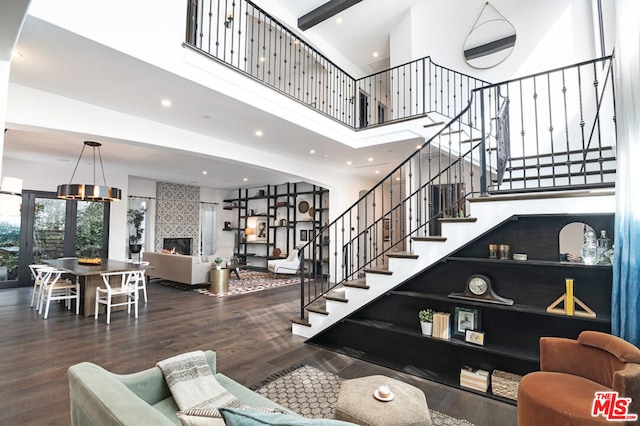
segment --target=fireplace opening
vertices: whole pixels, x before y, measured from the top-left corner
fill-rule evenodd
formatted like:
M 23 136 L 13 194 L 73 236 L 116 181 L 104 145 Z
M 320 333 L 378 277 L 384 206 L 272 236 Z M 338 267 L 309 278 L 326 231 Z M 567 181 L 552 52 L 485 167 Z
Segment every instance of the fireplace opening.
M 169 251 L 173 253 L 187 255 L 191 255 L 191 250 L 192 238 L 163 238 L 163 249 Z

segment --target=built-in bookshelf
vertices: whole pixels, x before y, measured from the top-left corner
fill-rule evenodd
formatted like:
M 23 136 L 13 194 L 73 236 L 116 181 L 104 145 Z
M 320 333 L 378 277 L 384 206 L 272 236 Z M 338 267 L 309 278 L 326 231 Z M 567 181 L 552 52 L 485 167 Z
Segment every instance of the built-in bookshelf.
M 235 253 L 249 269 L 266 270 L 268 260 L 284 257 L 294 249 L 305 245 L 311 241 L 322 241 L 322 238 L 315 238 L 328 223 L 329 213 L 329 191 L 319 186 L 301 182 L 250 188 L 239 188 L 234 196 L 224 200 L 224 209 L 233 211 L 232 220 L 225 223 L 222 231 L 234 233 Z M 318 242 L 318 251 L 322 250 L 322 244 Z

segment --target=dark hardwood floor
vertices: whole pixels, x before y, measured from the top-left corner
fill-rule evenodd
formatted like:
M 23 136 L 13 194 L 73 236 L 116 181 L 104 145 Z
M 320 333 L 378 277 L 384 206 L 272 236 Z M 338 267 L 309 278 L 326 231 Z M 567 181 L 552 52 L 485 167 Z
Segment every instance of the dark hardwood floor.
M 66 371 L 70 365 L 84 361 L 94 362 L 113 372 L 128 373 L 152 367 L 159 360 L 190 350 L 211 349 L 217 351 L 219 371 L 245 385 L 250 386 L 260 382 L 269 375 L 294 365 L 307 364 L 333 372 L 345 378 L 374 374 L 384 374 L 416 385 L 425 392 L 430 408 L 455 417 L 467 419 L 477 425 L 516 425 L 516 407 L 394 371 L 306 344 L 303 338 L 291 334 L 290 320 L 298 307 L 298 287 L 290 286 L 252 294 L 221 299 L 151 283 L 148 287 L 149 304 L 141 304 L 140 314 L 137 320 L 123 312 L 113 313 L 111 325 L 106 326 L 104 315 L 97 320 L 74 315 L 58 306 L 52 307 L 48 320 L 43 320 L 29 305 L 31 288 L 0 289 L 0 425 L 69 425 L 68 385 Z

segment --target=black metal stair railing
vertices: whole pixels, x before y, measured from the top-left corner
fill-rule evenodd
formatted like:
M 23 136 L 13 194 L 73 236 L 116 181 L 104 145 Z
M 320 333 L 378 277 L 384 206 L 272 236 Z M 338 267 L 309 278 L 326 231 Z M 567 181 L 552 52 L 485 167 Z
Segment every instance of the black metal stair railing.
M 409 62 L 359 79 L 354 78 L 263 10 L 246 0 L 188 0 L 187 27 L 185 45 L 254 79 L 334 120 L 355 129 L 367 128 L 436 113 L 450 118 L 458 114 L 468 103 L 470 91 L 487 84 L 481 80 L 435 64 L 428 57 Z
M 302 261 L 307 267 L 300 274 L 301 292 L 300 318 L 305 319 L 306 307 L 339 284 L 362 277 L 366 268 L 386 267 L 388 254 L 392 252 L 412 251 L 413 237 L 440 235 L 439 218 L 467 217 L 469 213 L 468 197 L 504 192 L 545 191 L 613 187 L 615 175 L 615 105 L 611 57 L 607 57 L 472 90 L 469 103 L 437 133 L 337 218 L 321 230 L 301 251 Z
M 509 144 L 499 143 L 487 146 L 489 163 L 499 160 L 504 164 L 502 176 L 490 176 L 486 182 L 487 192 L 494 193 L 564 190 L 609 187 L 614 185 L 616 166 L 615 137 L 615 92 L 613 84 L 613 58 L 609 56 L 486 86 L 482 93 L 497 91 L 501 96 L 483 97 L 485 115 L 496 118 L 490 123 L 497 127 L 498 142 L 508 140 Z

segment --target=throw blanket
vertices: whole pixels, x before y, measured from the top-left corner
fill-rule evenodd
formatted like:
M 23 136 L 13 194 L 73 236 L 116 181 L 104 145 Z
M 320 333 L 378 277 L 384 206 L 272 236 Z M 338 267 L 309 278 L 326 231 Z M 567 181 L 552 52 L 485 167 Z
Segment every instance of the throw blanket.
M 237 406 L 238 402 L 236 398 L 217 382 L 208 363 L 203 351 L 195 351 L 171 357 L 156 364 L 162 371 L 169 388 L 180 410 L 217 408 L 224 405 L 229 406 Z

